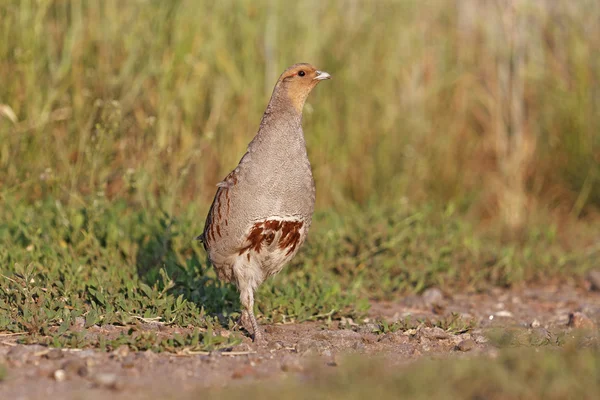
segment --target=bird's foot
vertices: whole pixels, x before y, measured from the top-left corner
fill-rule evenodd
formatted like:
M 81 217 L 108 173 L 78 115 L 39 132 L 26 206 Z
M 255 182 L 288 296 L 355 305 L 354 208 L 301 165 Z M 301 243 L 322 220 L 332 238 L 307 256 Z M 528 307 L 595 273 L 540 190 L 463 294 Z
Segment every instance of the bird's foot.
M 247 312 L 248 311 L 243 310 L 241 315 L 238 319 L 236 323 L 236 327 L 240 327 L 247 331 L 248 333 L 252 333 L 253 331 L 252 322 L 251 324 L 250 318 Z
M 254 344 L 261 346 L 267 344 L 267 342 L 263 334 L 261 329 L 257 329 L 253 334 L 253 340 Z

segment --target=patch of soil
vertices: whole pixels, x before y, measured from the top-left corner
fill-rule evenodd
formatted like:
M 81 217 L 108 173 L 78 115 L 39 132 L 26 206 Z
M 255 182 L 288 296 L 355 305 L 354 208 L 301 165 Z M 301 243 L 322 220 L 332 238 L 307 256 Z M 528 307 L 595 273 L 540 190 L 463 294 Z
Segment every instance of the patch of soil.
M 406 364 L 422 357 L 464 356 L 471 354 L 493 354 L 496 350 L 485 333 L 489 328 L 505 328 L 531 333 L 534 338 L 544 338 L 579 327 L 595 329 L 600 319 L 600 293 L 568 286 L 545 287 L 506 290 L 493 289 L 485 293 L 469 294 L 449 294 L 430 288 L 421 296 L 409 296 L 394 302 L 373 302 L 368 321 L 358 324 L 347 319 L 333 324 L 313 323 L 263 326 L 267 343 L 260 346 L 253 344 L 249 338 L 230 352 L 216 352 L 197 354 L 173 354 L 131 351 L 125 346 L 110 353 L 88 350 L 63 350 L 34 345 L 19 345 L 15 336 L 0 334 L 0 364 L 6 365 L 7 373 L 0 385 L 0 398 L 28 399 L 47 398 L 88 398 L 139 399 L 182 396 L 204 387 L 220 387 L 255 380 L 274 379 L 291 375 L 310 375 L 314 363 L 333 370 L 342 363 L 346 354 L 361 354 L 368 357 L 383 355 L 392 364 Z M 457 317 L 471 323 L 468 331 L 453 333 L 427 322 Z M 384 333 L 375 331 L 380 327 L 372 322 L 383 318 L 390 322 L 408 320 L 414 321 L 410 329 Z M 91 329 L 90 333 L 109 336 L 127 328 L 107 326 Z M 171 335 L 182 328 L 160 327 L 161 334 Z

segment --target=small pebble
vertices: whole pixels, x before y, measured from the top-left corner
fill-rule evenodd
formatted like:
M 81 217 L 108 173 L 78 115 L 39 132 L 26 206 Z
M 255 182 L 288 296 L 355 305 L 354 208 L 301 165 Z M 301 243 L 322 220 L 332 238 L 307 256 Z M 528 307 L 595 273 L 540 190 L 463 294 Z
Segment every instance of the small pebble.
M 586 315 L 580 312 L 575 312 L 569 314 L 568 326 L 579 329 L 593 329 L 596 327 L 593 321 Z
M 540 320 L 539 322 L 537 319 L 534 319 L 531 323 L 531 327 L 533 328 L 537 328 L 541 326 Z
M 63 382 L 66 378 L 66 374 L 64 370 L 63 369 L 59 369 L 53 372 L 55 373 L 53 374 L 54 378 L 57 382 Z
M 248 377 L 256 376 L 257 374 L 255 368 L 254 368 L 250 366 L 243 366 L 245 367 L 238 368 L 233 371 L 232 376 L 233 379 L 240 379 Z
M 426 305 L 430 306 L 433 305 L 438 304 L 442 302 L 444 297 L 442 292 L 440 289 L 433 287 L 434 288 L 429 288 L 425 290 L 421 296 Z
M 62 359 L 64 356 L 64 352 L 60 349 L 51 349 L 46 355 L 45 353 L 45 358 L 49 359 L 50 360 L 55 360 Z
M 301 372 L 305 371 L 303 366 L 297 358 L 285 358 L 281 364 L 281 370 L 285 372 Z
M 432 328 L 423 328 L 421 331 L 421 335 L 430 339 L 447 339 L 450 335 L 444 330 L 439 327 L 434 327 Z
M 28 349 L 22 345 L 18 345 L 10 349 L 6 355 L 6 359 L 10 362 L 18 365 L 19 364 L 23 363 L 27 360 L 29 353 Z
M 78 375 L 83 377 L 88 375 L 88 369 L 86 361 L 82 359 L 72 359 L 67 361 L 63 363 L 62 369 L 70 375 Z
M 477 344 L 484 344 L 488 342 L 489 341 L 487 337 L 483 335 L 474 335 L 474 339 Z
M 372 333 L 367 333 L 369 334 L 364 334 L 362 337 L 363 342 L 366 343 L 371 344 L 376 342 L 378 338 L 377 335 L 376 335 Z
M 510 311 L 502 310 L 497 312 L 494 314 L 498 317 L 512 318 L 513 316 L 513 315 Z
M 147 323 L 142 323 L 140 326 L 142 330 L 147 331 L 156 331 L 160 330 L 161 324 L 156 322 L 149 322 Z
M 71 330 L 76 331 L 78 332 L 83 330 L 85 327 L 85 318 L 81 317 L 76 317 L 71 327 Z
M 284 347 L 282 342 L 280 341 L 272 341 L 268 343 L 268 349 L 273 351 L 282 349 Z
M 364 351 L 366 347 L 364 343 L 361 341 L 356 341 L 352 347 L 355 350 L 360 351 Z
M 119 360 L 124 358 L 129 354 L 130 350 L 128 346 L 126 345 L 122 345 L 112 352 L 113 357 L 119 359 Z
M 380 326 L 378 324 L 372 323 L 364 323 L 366 324 L 359 325 L 356 330 L 357 332 L 361 334 L 365 334 L 377 332 L 380 330 Z
M 596 269 L 589 271 L 587 275 L 587 280 L 589 281 L 590 285 L 590 290 L 595 291 L 600 291 L 600 269 Z
M 93 382 L 97 385 L 103 387 L 112 389 L 116 389 L 119 387 L 118 382 L 118 378 L 116 374 L 112 373 L 96 373 L 92 378 Z
M 475 348 L 476 344 L 474 340 L 470 339 L 468 339 L 461 341 L 456 347 L 457 351 L 467 352 Z
M 135 366 L 135 361 L 136 357 L 134 354 L 130 354 L 124 358 L 121 365 L 122 365 L 122 367 L 127 369 L 132 368 Z

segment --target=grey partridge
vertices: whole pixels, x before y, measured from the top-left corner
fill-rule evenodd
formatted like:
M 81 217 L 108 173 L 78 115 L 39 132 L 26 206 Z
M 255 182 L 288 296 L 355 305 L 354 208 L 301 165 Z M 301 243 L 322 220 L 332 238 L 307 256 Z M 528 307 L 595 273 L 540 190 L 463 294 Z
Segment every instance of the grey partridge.
M 309 93 L 320 81 L 331 78 L 329 74 L 318 70 L 310 64 L 302 63 L 290 67 L 279 77 L 256 134 L 236 168 L 217 184 L 218 189 L 207 217 L 203 233 L 198 237 L 203 243 L 210 261 L 221 280 L 234 283 L 238 287 L 242 308 L 242 324 L 251 325 L 255 342 L 263 340 L 253 311 L 255 291 L 265 279 L 278 273 L 295 255 L 305 240 L 311 223 L 315 200 L 315 187 L 307 152 L 302 126 L 302 110 Z

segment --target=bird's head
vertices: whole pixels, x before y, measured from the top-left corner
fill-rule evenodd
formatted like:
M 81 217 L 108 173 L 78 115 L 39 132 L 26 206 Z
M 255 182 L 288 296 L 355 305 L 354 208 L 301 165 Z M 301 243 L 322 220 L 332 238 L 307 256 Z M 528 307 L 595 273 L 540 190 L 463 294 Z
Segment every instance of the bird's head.
M 327 72 L 319 71 L 313 66 L 307 63 L 300 63 L 292 66 L 285 70 L 278 80 L 275 91 L 280 91 L 290 100 L 297 112 L 301 113 L 306 99 L 311 91 L 320 81 L 332 78 Z

